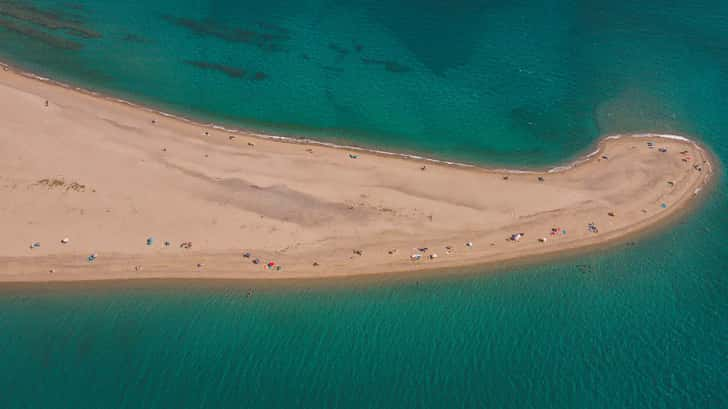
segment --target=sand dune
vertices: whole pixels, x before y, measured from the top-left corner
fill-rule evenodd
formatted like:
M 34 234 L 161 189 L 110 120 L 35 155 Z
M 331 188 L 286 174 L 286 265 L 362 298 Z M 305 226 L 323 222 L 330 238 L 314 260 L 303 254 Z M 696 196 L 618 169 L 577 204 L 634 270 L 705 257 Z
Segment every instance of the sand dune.
M 0 230 L 0 281 L 53 281 L 165 277 L 244 278 L 291 278 L 337 276 L 440 269 L 500 262 L 603 244 L 665 222 L 692 203 L 713 174 L 708 153 L 689 140 L 655 135 L 636 135 L 602 139 L 597 152 L 573 166 L 550 171 L 518 173 L 444 164 L 306 143 L 286 143 L 182 121 L 147 110 L 26 77 L 9 70 L 0 72 Z M 515 233 L 525 233 L 517 240 L 508 239 Z M 179 246 L 191 241 L 190 249 Z

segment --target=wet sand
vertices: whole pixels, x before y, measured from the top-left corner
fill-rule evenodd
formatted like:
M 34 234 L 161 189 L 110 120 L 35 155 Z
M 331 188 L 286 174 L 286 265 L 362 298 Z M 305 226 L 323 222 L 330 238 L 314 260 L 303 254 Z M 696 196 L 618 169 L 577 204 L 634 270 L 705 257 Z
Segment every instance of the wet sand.
M 0 74 L 0 108 L 3 119 L 0 138 L 0 281 L 63 281 L 144 278 L 235 278 L 254 279 L 315 278 L 447 269 L 497 263 L 544 255 L 554 255 L 601 245 L 659 225 L 697 201 L 714 172 L 709 154 L 691 140 L 663 135 L 623 135 L 603 138 L 594 153 L 572 165 L 542 171 L 514 172 L 448 164 L 320 144 L 280 141 L 243 132 L 233 132 L 173 118 L 148 110 L 2 70 Z M 516 233 L 525 233 L 517 241 L 510 238 Z

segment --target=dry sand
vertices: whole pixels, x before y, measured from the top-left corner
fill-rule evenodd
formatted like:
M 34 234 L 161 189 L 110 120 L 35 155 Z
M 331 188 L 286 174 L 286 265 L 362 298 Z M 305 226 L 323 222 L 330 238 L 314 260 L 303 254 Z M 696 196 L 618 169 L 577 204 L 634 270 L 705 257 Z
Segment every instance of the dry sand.
M 235 133 L 176 119 L 147 110 L 3 70 L 0 75 L 0 281 L 61 281 L 140 278 L 301 278 L 418 271 L 487 264 L 599 245 L 658 224 L 693 203 L 713 173 L 708 153 L 691 141 L 656 135 L 621 136 L 602 139 L 596 153 L 567 169 L 522 173 L 451 165 L 313 144 L 280 142 L 241 132 Z M 507 240 L 513 233 L 526 233 L 519 241 Z M 265 267 L 272 260 L 282 269 Z M 179 247 L 182 242 L 191 242 L 191 248 Z M 587 229 L 593 221 L 599 232 Z M 96 252 L 93 263 L 86 258 Z

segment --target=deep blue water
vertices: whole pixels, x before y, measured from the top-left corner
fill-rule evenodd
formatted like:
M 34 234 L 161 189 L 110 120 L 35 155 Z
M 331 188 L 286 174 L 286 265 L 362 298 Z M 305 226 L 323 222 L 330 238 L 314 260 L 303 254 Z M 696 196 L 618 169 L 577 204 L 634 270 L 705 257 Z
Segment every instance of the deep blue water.
M 143 283 L 85 286 L 4 286 L 0 291 L 0 408 L 448 407 L 539 408 L 728 408 L 728 187 L 722 175 L 700 207 L 673 227 L 638 239 L 638 243 L 535 266 L 434 278 L 382 278 L 357 282 L 268 284 Z M 197 118 L 280 133 L 307 136 L 480 163 L 535 166 L 556 164 L 587 150 L 601 134 L 637 131 L 684 133 L 704 142 L 724 163 L 728 158 L 728 2 L 676 2 L 654 0 L 613 4 L 586 1 L 516 2 L 347 0 L 290 2 L 212 1 L 0 1 L 0 56 L 30 71 Z

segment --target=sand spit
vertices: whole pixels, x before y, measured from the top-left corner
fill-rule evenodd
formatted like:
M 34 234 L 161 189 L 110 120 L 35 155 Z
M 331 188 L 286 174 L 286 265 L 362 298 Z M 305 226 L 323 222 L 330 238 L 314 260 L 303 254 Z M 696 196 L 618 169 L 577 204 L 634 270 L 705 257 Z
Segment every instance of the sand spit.
M 0 72 L 0 103 L 3 114 L 0 142 L 0 281 L 64 281 L 136 278 L 296 278 L 340 276 L 455 268 L 571 251 L 612 241 L 663 223 L 696 200 L 714 172 L 707 151 L 683 136 L 650 134 L 603 137 L 595 152 L 571 164 L 541 171 L 488 169 L 417 157 L 258 134 L 197 123 L 22 75 L 9 69 Z

